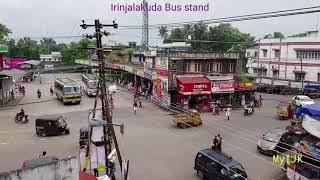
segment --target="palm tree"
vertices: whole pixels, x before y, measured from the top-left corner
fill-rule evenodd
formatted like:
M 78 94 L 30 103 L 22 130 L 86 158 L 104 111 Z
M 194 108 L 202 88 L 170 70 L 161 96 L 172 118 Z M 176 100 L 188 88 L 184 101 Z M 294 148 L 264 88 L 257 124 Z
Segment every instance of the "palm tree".
M 4 40 L 6 36 L 7 38 L 8 34 L 12 33 L 11 32 L 11 30 L 9 29 L 4 25 L 0 23 L 0 41 Z
M 158 34 L 161 38 L 166 39 L 168 36 L 168 31 L 167 26 L 163 26 L 163 24 L 159 29 L 159 34 Z

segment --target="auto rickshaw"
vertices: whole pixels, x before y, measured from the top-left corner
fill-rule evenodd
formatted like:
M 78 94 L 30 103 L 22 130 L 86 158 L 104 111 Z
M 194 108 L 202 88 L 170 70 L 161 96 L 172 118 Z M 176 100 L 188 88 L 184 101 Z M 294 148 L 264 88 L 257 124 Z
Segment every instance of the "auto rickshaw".
M 67 124 L 64 117 L 60 115 L 55 115 L 51 116 L 46 116 L 37 118 L 35 122 L 36 124 L 36 134 L 39 136 L 54 136 L 64 134 L 68 135 L 70 132 L 68 128 L 67 129 Z
M 291 118 L 293 117 L 294 110 L 292 106 L 292 103 L 289 101 L 282 101 L 284 102 L 280 102 L 277 106 L 277 114 L 280 120 Z
M 79 140 L 79 144 L 80 148 L 82 148 L 86 146 L 89 141 L 89 131 L 88 127 L 85 127 L 80 129 Z
M 180 113 L 175 116 L 177 118 L 174 121 L 179 128 L 185 128 L 189 126 L 194 126 L 192 127 L 198 126 L 202 124 L 202 119 L 201 121 L 200 113 L 196 110 L 191 110 L 190 112 L 186 113 Z

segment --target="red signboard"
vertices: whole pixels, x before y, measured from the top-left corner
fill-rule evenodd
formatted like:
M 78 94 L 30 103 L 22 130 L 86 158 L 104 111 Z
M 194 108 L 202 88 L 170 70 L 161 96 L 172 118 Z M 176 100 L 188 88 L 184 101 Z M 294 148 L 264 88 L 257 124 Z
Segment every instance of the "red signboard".
M 216 93 L 223 92 L 234 92 L 234 82 L 232 81 L 216 81 L 212 82 L 212 92 Z
M 157 75 L 160 76 L 168 76 L 169 72 L 168 74 L 168 70 L 158 69 L 157 70 Z
M 196 95 L 207 94 L 211 94 L 211 83 L 193 83 L 187 84 L 179 83 L 180 90 L 179 92 L 184 95 Z
M 157 97 L 160 98 L 162 97 L 162 82 L 159 78 L 157 81 L 156 88 Z

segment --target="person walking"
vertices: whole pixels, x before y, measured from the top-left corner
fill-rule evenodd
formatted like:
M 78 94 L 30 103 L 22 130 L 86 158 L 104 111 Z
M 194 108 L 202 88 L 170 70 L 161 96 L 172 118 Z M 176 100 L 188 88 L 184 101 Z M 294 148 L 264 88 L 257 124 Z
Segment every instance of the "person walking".
M 230 117 L 231 109 L 229 105 L 226 112 L 227 119 L 230 120 Z
M 218 143 L 218 139 L 217 136 L 215 136 L 213 141 L 212 144 L 212 149 L 216 150 L 217 148 Z
M 54 93 L 52 86 L 50 86 L 50 93 L 52 97 Z
M 140 97 L 138 97 L 139 107 L 140 108 L 142 108 L 142 101 Z
M 217 138 L 218 140 L 217 146 L 217 150 L 221 152 L 222 150 L 222 137 L 220 135 L 219 133 Z
M 23 85 L 21 89 L 23 96 L 25 96 L 25 87 Z
M 133 106 L 134 113 L 136 116 L 136 113 L 138 105 L 136 101 L 134 101 Z

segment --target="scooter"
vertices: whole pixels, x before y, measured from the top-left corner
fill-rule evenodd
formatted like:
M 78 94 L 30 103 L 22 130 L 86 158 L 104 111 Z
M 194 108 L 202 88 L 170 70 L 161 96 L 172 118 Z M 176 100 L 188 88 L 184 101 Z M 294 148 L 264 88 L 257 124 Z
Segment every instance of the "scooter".
M 21 117 L 19 113 L 17 113 L 15 117 L 15 122 L 18 123 L 23 123 L 27 124 L 29 120 L 28 117 L 28 115 L 24 115 L 24 117 Z
M 254 113 L 254 108 L 250 107 L 246 107 L 248 108 L 244 109 L 244 116 L 253 115 Z

